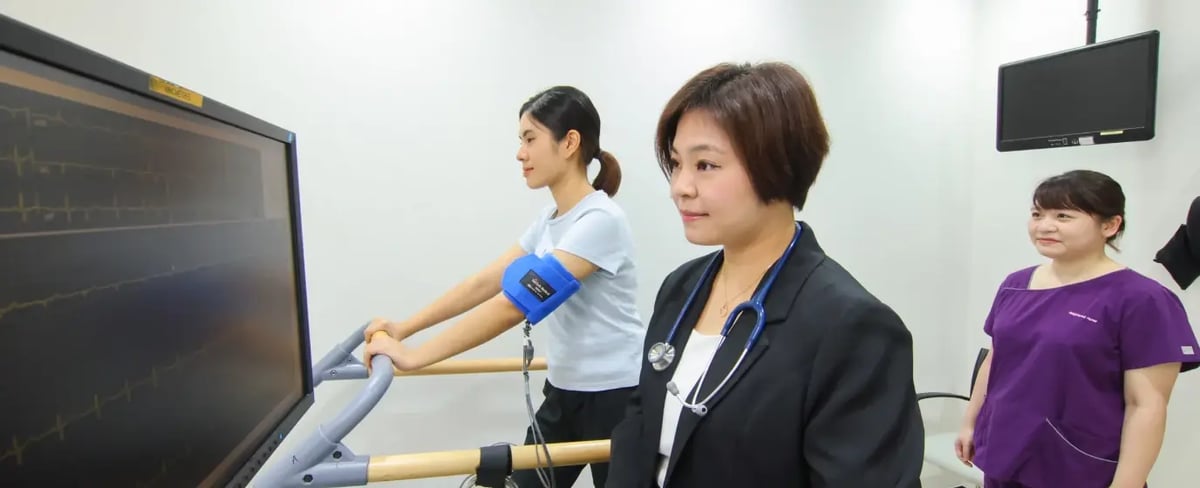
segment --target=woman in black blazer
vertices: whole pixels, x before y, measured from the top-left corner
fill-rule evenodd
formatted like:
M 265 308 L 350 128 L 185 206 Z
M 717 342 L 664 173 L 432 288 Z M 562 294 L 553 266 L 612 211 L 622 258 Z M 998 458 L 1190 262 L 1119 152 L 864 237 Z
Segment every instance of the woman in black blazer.
M 802 487 L 872 488 L 920 486 L 924 433 L 913 382 L 912 336 L 898 316 L 823 252 L 810 225 L 794 220 L 794 211 L 802 208 L 830 144 L 815 98 L 804 77 L 788 65 L 769 63 L 756 65 L 719 65 L 697 74 L 668 103 L 659 122 L 656 149 L 690 243 L 723 247 L 720 251 L 685 263 L 665 278 L 659 290 L 648 329 L 641 377 L 624 420 L 613 432 L 607 488 Z M 765 302 L 760 334 L 754 311 L 738 314 L 738 305 L 757 296 Z M 728 317 L 735 318 L 723 339 Z

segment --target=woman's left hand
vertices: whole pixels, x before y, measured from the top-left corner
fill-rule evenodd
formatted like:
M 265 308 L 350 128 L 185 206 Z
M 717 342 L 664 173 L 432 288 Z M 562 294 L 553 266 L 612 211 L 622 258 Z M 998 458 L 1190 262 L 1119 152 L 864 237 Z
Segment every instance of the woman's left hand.
M 379 335 L 370 342 L 366 344 L 364 353 L 369 374 L 372 368 L 371 361 L 374 356 L 382 354 L 390 358 L 395 368 L 401 371 L 409 371 L 419 368 L 415 360 L 413 350 L 407 347 L 400 342 L 391 337 L 383 335 Z

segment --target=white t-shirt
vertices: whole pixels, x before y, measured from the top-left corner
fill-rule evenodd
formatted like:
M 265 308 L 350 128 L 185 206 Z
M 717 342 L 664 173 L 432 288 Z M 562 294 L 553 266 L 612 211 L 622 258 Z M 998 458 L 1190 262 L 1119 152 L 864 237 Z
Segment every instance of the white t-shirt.
M 658 450 L 657 471 L 656 476 L 659 487 L 664 485 L 667 470 L 680 416 L 684 408 L 679 399 L 687 401 L 704 399 L 703 397 L 692 398 L 690 394 L 696 383 L 707 368 L 713 358 L 722 338 L 722 335 L 705 335 L 698 332 L 693 328 L 686 345 L 678 359 L 678 364 L 670 381 L 674 382 L 680 395 L 678 399 L 664 388 L 663 393 L 665 397 Z M 707 377 L 706 384 L 715 379 L 711 377 Z
M 557 249 L 580 257 L 597 266 L 597 270 L 582 281 L 579 290 L 543 320 L 534 326 L 535 331 L 543 328 L 548 335 L 547 380 L 557 388 L 576 391 L 599 391 L 636 386 L 639 380 L 641 351 L 646 328 L 637 310 L 637 280 L 632 233 L 623 210 L 604 192 L 596 191 L 583 199 L 565 214 L 554 217 L 556 209 L 551 204 L 531 225 L 520 239 L 520 245 L 527 252 L 543 256 Z

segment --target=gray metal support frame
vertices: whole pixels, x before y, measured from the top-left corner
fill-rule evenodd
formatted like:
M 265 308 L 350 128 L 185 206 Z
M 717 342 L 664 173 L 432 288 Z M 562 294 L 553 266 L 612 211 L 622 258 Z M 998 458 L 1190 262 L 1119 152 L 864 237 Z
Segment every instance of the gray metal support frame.
M 320 425 L 315 432 L 301 442 L 290 457 L 275 459 L 258 477 L 253 485 L 263 488 L 312 488 L 362 486 L 368 484 L 368 465 L 370 457 L 353 453 L 342 443 L 342 439 L 359 424 L 386 393 L 394 377 L 393 363 L 389 357 L 382 355 L 372 357 L 372 370 L 365 389 L 330 422 Z M 345 370 L 331 365 L 345 364 L 345 359 L 363 340 L 365 325 L 356 331 L 357 343 L 352 336 L 343 342 L 320 362 L 327 367 L 322 371 L 331 371 L 329 378 L 345 379 L 347 375 L 337 372 Z M 365 367 L 354 358 L 362 370 L 362 377 L 367 377 Z
M 367 369 L 365 365 L 353 352 L 360 345 L 364 342 L 364 333 L 369 323 L 361 326 L 323 357 L 313 368 L 313 377 L 314 389 L 325 380 L 354 379 L 362 379 L 367 378 Z

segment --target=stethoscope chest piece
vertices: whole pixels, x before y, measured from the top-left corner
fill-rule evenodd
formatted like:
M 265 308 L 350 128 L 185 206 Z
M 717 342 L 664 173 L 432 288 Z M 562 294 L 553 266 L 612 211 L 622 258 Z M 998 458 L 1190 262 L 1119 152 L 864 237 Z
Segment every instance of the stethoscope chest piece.
M 647 355 L 647 359 L 656 371 L 663 371 L 670 366 L 675 358 L 676 352 L 674 346 L 668 343 L 658 342 L 651 346 Z
M 742 363 L 747 354 L 755 345 L 765 326 L 765 316 L 764 303 L 767 295 L 799 239 L 802 229 L 797 221 L 796 228 L 788 247 L 770 270 L 759 290 L 754 293 L 749 301 L 737 305 L 727 317 L 720 334 L 719 349 L 742 313 L 748 311 L 755 314 L 755 324 L 745 344 L 741 354 L 720 383 L 703 400 L 695 400 L 700 388 L 695 388 L 689 399 L 680 398 L 673 381 L 668 381 L 667 386 L 668 392 L 698 416 L 705 416 L 709 410 L 706 404 L 725 384 Z M 665 339 L 652 345 L 647 352 L 647 359 L 654 370 L 661 372 L 670 367 L 676 357 L 676 349 L 671 344 L 682 323 L 703 285 L 713 278 L 719 258 L 723 255 L 722 251 L 714 254 L 693 288 Z M 708 368 L 712 362 L 712 356 L 696 384 L 702 385 L 708 374 Z

